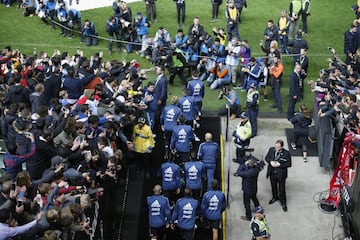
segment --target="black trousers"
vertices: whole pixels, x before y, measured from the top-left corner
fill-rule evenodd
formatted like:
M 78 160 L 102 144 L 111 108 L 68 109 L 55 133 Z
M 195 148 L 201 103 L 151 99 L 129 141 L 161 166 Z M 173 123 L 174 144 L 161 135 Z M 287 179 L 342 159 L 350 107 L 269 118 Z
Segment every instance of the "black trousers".
M 185 22 L 185 2 L 181 4 L 177 3 L 176 5 L 177 13 L 177 21 L 178 25 L 186 23 Z
M 255 208 L 260 205 L 255 192 L 255 194 L 249 194 L 245 192 L 243 192 L 243 200 L 246 213 L 246 217 L 249 219 L 251 219 L 252 215 L 251 216 L 250 200 L 252 200 L 254 204 Z
M 272 173 L 270 176 L 271 185 L 272 191 L 272 197 L 275 199 L 279 199 L 281 203 L 282 204 L 286 204 L 286 198 L 285 183 L 286 179 L 283 177 L 278 176 L 276 173 Z

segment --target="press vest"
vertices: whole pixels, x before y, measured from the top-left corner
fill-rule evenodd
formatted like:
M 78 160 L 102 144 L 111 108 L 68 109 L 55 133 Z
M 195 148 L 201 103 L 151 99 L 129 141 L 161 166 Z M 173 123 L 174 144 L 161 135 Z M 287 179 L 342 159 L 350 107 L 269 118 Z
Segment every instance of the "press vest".
M 253 222 L 257 224 L 259 227 L 259 232 L 261 233 L 261 237 L 264 237 L 265 238 L 270 236 L 270 231 L 268 226 L 267 225 L 265 217 L 263 220 L 259 220 L 254 217 L 253 218 L 250 223 L 250 228 Z M 254 235 L 253 230 L 251 227 L 251 231 L 252 235 Z

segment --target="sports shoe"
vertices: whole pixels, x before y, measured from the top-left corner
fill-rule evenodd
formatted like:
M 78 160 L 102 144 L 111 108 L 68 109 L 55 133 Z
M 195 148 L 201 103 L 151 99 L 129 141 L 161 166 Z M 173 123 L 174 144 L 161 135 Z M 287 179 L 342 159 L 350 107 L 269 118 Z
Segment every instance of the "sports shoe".
M 268 100 L 268 98 L 264 98 L 264 102 L 267 102 Z
M 296 144 L 293 142 L 291 142 L 291 146 L 294 151 L 296 150 Z
M 307 157 L 304 157 L 303 159 L 306 164 L 307 162 Z
M 243 220 L 247 221 L 251 221 L 251 219 L 250 219 L 245 216 L 244 216 L 239 217 Z

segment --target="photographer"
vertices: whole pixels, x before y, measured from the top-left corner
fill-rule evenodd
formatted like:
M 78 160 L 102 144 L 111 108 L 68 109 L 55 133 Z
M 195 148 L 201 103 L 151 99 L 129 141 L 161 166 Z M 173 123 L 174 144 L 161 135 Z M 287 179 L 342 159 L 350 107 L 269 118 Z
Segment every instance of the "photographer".
M 224 86 L 229 84 L 231 80 L 230 79 L 229 71 L 227 66 L 222 62 L 215 63 L 214 61 L 214 65 L 213 67 L 210 71 L 210 75 L 207 81 L 210 86 L 210 89 L 213 90 L 217 88 L 220 88 Z
M 183 71 L 187 64 L 185 56 L 181 49 L 176 48 L 170 48 L 169 54 L 170 60 L 169 73 L 170 71 L 169 83 L 172 85 L 176 75 L 178 75 L 181 80 L 184 87 L 188 86 L 187 85 L 187 81 L 184 75 Z
M 85 38 L 85 42 L 86 46 L 97 45 L 98 43 L 97 35 L 98 35 L 97 31 L 95 29 L 94 23 L 87 19 L 87 20 L 84 21 L 84 24 L 82 28 L 82 42 L 84 37 Z
M 252 216 L 251 217 L 250 199 L 252 200 L 255 206 L 255 208 L 259 206 L 259 201 L 256 195 L 257 193 L 257 184 L 259 172 L 260 168 L 257 167 L 255 161 L 251 159 L 250 159 L 245 162 L 245 164 L 240 165 L 236 172 L 235 171 L 234 176 L 238 177 L 238 176 L 242 177 L 243 200 L 246 212 L 246 215 L 241 217 L 242 220 L 250 221 Z
M 226 101 L 226 105 L 222 108 L 219 110 L 218 114 L 219 116 L 223 116 L 227 114 L 228 108 L 230 112 L 230 119 L 234 119 L 240 115 L 241 108 L 240 103 L 240 99 L 238 94 L 235 90 L 231 90 L 230 86 L 226 86 L 225 88 L 221 90 L 219 96 L 218 95 L 219 100 L 221 99 L 225 99 Z

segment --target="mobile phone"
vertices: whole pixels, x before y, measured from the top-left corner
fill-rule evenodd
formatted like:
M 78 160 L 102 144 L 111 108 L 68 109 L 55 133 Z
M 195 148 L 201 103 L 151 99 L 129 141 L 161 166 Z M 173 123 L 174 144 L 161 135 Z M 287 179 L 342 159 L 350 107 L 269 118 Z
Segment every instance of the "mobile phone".
M 21 207 L 23 205 L 23 201 L 19 201 L 18 199 L 17 203 L 17 207 Z

